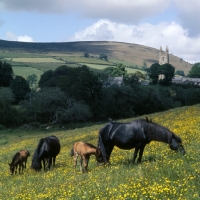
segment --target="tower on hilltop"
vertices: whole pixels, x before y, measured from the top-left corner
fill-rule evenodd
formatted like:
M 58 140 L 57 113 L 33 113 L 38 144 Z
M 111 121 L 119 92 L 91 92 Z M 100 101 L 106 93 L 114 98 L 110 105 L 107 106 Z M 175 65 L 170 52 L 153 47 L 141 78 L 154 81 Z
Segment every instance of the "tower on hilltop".
M 159 58 L 159 64 L 162 65 L 168 63 L 169 65 L 169 51 L 167 46 L 166 45 L 166 50 L 164 51 L 162 50 L 162 46 L 160 47 Z

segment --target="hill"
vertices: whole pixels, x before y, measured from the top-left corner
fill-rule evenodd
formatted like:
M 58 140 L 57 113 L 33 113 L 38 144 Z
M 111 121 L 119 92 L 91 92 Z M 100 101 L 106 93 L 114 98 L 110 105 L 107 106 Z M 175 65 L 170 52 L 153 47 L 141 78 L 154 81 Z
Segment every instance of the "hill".
M 82 56 L 86 52 L 90 54 L 94 57 L 98 57 L 101 54 L 106 54 L 111 62 L 109 64 L 121 62 L 129 66 L 136 66 L 141 67 L 145 61 L 147 63 L 147 67 L 150 67 L 152 63 L 158 62 L 159 56 L 159 49 L 157 49 L 137 44 L 125 43 L 117 42 L 95 41 L 72 42 L 52 43 L 30 43 L 10 41 L 0 40 L 0 50 L 7 53 L 12 52 L 18 53 L 23 52 L 34 54 L 34 53 L 40 56 L 46 54 L 53 56 L 63 55 L 74 56 Z M 174 66 L 176 70 L 182 70 L 186 75 L 193 65 L 176 56 L 169 53 L 169 59 L 170 63 Z M 70 62 L 77 62 L 71 59 Z M 93 63 L 92 59 L 89 63 Z

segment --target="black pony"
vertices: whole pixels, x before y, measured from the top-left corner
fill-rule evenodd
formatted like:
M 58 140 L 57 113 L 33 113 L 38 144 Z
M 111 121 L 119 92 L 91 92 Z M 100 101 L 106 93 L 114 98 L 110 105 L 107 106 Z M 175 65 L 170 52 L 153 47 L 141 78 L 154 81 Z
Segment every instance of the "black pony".
M 133 159 L 134 163 L 139 150 L 139 157 L 137 161 L 140 164 L 145 146 L 152 141 L 157 141 L 164 142 L 169 144 L 172 150 L 179 151 L 183 154 L 185 154 L 185 151 L 182 142 L 181 138 L 166 128 L 151 121 L 149 121 L 147 117 L 146 119 L 139 119 L 129 123 L 125 123 L 111 122 L 107 124 L 100 130 L 98 138 L 98 146 L 102 152 L 103 158 L 105 163 L 109 162 L 110 156 L 115 145 L 119 148 L 127 150 L 135 148 Z
M 48 169 L 50 169 L 50 167 L 52 164 L 52 158 L 53 160 L 53 166 L 55 166 L 55 164 L 56 156 L 59 154 L 61 146 L 60 143 L 59 139 L 55 136 L 51 136 L 44 138 L 40 139 L 40 140 L 38 144 L 33 156 L 32 163 L 31 167 L 37 171 L 39 171 L 42 169 L 42 165 L 41 163 L 43 160 L 43 166 L 45 171 L 45 163 L 47 160 L 48 164 Z

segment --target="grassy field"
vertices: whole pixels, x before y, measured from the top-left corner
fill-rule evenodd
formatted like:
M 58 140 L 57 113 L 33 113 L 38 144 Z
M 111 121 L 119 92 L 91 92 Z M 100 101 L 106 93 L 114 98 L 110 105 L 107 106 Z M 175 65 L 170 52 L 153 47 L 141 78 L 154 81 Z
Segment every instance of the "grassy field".
M 70 150 L 75 141 L 83 141 L 97 144 L 97 137 L 99 129 L 106 124 L 101 124 L 87 125 L 83 128 L 76 128 L 72 130 L 67 130 L 59 129 L 55 127 L 49 130 L 19 130 L 0 130 L 0 147 L 1 151 L 0 160 L 0 192 L 0 199 L 70 199 L 74 200 L 83 199 L 114 199 L 139 199 L 153 199 L 188 200 L 192 199 L 196 200 L 200 199 L 200 114 L 200 105 L 184 107 L 149 115 L 148 117 L 152 118 L 154 122 L 158 123 L 168 128 L 177 134 L 182 137 L 184 146 L 187 154 L 183 156 L 170 150 L 168 145 L 154 141 L 145 147 L 142 164 L 135 164 L 131 163 L 133 150 L 129 151 L 114 148 L 111 157 L 111 166 L 96 166 L 94 157 L 91 157 L 89 165 L 89 173 L 83 174 L 77 169 L 73 170 L 73 158 L 69 156 Z M 30 168 L 31 162 L 31 156 L 28 161 L 28 167 L 22 175 L 9 175 L 8 162 L 11 162 L 12 156 L 18 151 L 22 149 L 27 149 L 33 154 L 40 138 L 48 136 L 49 135 L 55 135 L 61 140 L 61 152 L 57 158 L 56 167 L 48 171 L 35 172 Z M 130 121 L 134 119 L 120 120 L 123 121 Z

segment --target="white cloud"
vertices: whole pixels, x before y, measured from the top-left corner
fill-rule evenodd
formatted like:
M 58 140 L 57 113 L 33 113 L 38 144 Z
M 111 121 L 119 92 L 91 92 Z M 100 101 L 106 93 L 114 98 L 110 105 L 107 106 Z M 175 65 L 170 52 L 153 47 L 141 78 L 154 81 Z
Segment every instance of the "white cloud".
M 177 16 L 179 17 L 181 24 L 184 28 L 188 29 L 188 33 L 192 36 L 195 36 L 200 35 L 199 31 L 200 29 L 200 21 L 198 16 L 199 16 L 200 1 L 198 0 L 189 0 L 191 1 L 185 0 L 175 0 L 176 5 L 178 9 L 178 11 Z
M 143 45 L 148 46 L 159 49 L 160 46 L 168 46 L 171 53 L 180 57 L 189 62 L 199 62 L 200 60 L 198 56 L 200 53 L 200 36 L 198 37 L 192 38 L 188 36 L 188 31 L 184 29 L 178 24 L 174 22 L 169 23 L 163 22 L 156 25 L 148 24 L 150 23 L 145 23 L 137 25 L 127 25 L 120 23 L 114 23 L 110 21 L 106 20 L 101 20 L 81 31 L 76 33 L 70 40 L 73 41 L 97 41 L 97 40 L 101 41 L 105 40 L 140 44 Z
M 7 32 L 6 35 L 6 39 L 12 41 L 27 42 L 34 42 L 33 38 L 29 36 L 26 35 L 22 36 L 18 36 L 11 32 Z
M 104 19 L 108 19 L 112 21 L 121 22 L 133 23 L 153 15 L 163 12 L 170 4 L 171 0 L 128 0 L 93 0 L 95 1 L 87 0 L 44 0 L 33 0 L 35 1 L 19 0 L 15 1 L 11 0 L 0 0 L 0 9 L 4 10 L 15 11 L 26 11 L 30 12 L 51 13 L 55 13 L 57 14 L 74 12 L 81 17 L 99 19 L 99 18 Z

